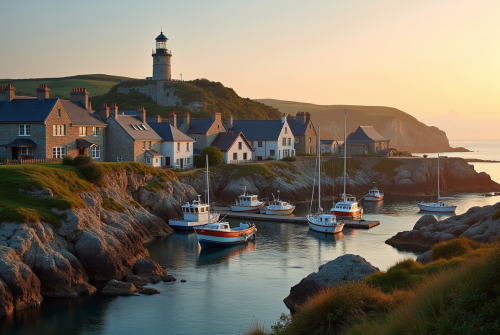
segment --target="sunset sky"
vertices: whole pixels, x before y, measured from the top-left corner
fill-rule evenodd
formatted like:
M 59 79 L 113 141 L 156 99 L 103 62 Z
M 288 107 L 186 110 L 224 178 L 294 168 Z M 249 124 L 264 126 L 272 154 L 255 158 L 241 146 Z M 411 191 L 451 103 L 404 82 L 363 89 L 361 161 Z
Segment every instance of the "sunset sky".
M 0 78 L 36 78 L 98 73 L 143 78 L 152 74 L 151 50 L 162 26 L 172 52 L 172 78 L 194 79 L 203 78 L 221 82 L 245 98 L 270 98 L 320 104 L 348 104 L 389 106 L 403 110 L 428 125 L 434 125 L 447 132 L 449 139 L 477 139 L 500 138 L 500 0 L 359 0 L 295 1 L 291 0 L 213 1 L 129 1 L 63 1 L 3 1 L 0 11 L 1 35 Z

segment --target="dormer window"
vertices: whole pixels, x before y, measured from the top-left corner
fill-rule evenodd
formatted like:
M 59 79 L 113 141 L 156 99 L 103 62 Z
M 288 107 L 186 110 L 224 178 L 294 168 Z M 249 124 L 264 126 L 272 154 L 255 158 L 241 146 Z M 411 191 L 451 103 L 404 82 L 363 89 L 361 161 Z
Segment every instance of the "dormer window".
M 146 126 L 143 124 L 141 124 L 142 128 L 145 130 L 147 130 Z

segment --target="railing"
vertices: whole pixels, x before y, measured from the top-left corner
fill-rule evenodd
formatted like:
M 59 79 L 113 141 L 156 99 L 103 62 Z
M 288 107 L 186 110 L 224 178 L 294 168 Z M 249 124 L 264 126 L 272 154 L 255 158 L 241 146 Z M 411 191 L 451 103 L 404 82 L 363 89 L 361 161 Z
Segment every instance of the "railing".
M 8 159 L 0 160 L 0 165 L 12 165 L 29 164 L 50 163 L 60 162 L 63 160 L 60 158 L 44 158 L 40 159 L 24 159 L 14 160 Z

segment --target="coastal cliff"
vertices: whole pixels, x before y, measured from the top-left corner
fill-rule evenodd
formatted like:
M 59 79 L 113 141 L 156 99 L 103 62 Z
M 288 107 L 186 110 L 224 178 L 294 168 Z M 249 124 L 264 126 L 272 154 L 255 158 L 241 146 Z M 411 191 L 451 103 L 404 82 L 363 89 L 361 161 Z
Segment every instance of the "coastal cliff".
M 65 217 L 59 226 L 42 221 L 21 223 L 17 222 L 2 222 L 0 226 L 0 315 L 35 306 L 41 303 L 43 297 L 73 297 L 83 294 L 92 294 L 97 290 L 90 282 L 121 279 L 132 273 L 131 269 L 138 260 L 148 257 L 149 253 L 143 244 L 158 236 L 166 236 L 173 232 L 166 222 L 170 218 L 180 216 L 180 204 L 195 197 L 196 193 L 192 187 L 182 184 L 175 178 L 163 184 L 160 190 L 148 191 L 148 185 L 158 181 L 158 177 L 150 173 L 140 174 L 123 168 L 109 173 L 105 176 L 106 187 L 95 186 L 94 191 L 82 191 L 77 195 L 86 205 L 60 211 L 52 209 Z M 51 190 L 43 190 L 31 193 L 33 198 L 40 197 L 59 197 Z

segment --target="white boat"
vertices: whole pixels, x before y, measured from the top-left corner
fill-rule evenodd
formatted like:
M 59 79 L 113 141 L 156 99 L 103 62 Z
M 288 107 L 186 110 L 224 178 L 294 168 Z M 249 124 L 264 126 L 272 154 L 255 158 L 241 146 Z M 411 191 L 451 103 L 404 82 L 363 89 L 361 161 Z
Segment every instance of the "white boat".
M 316 213 L 309 213 L 307 216 L 308 224 L 310 229 L 318 232 L 334 234 L 343 231 L 344 223 L 341 221 L 337 221 L 335 215 L 324 213 L 321 207 L 321 150 L 317 150 L 318 162 L 317 161 L 318 169 L 318 209 Z M 320 148 L 320 128 L 318 124 L 318 144 L 317 148 Z M 311 203 L 312 208 L 312 203 L 314 196 L 312 196 Z
M 379 190 L 375 185 L 373 188 L 369 190 L 367 195 L 365 195 L 364 200 L 367 201 L 382 201 L 384 196 L 384 193 Z
M 202 226 L 208 224 L 218 222 L 220 214 L 211 212 L 211 207 L 209 204 L 210 197 L 209 188 L 209 180 L 208 157 L 206 159 L 206 181 L 207 203 L 203 203 L 201 200 L 201 196 L 199 194 L 197 200 L 193 200 L 192 203 L 186 202 L 182 207 L 183 217 L 169 220 L 169 224 L 172 228 L 182 230 L 191 230 L 196 227 Z
M 199 243 L 202 248 L 211 247 L 216 247 L 233 245 L 246 242 L 255 239 L 255 234 L 257 230 L 254 224 L 248 223 L 240 223 L 240 226 L 235 228 L 231 228 L 229 222 L 218 222 L 205 225 L 201 227 L 195 227 L 194 229 Z
M 265 201 L 258 200 L 258 195 L 248 194 L 245 186 L 242 194 L 238 196 L 236 203 L 230 206 L 231 210 L 235 212 L 247 212 L 258 211 L 265 206 Z
M 344 191 L 342 195 L 342 200 L 338 202 L 335 206 L 331 208 L 331 214 L 334 214 L 337 218 L 344 219 L 348 219 L 353 220 L 361 218 L 363 213 L 363 209 L 358 203 L 355 196 L 350 194 L 346 194 L 347 170 L 346 165 L 347 157 L 346 124 L 346 112 L 345 110 L 344 125 L 344 168 L 343 179 Z
M 273 193 L 273 201 L 269 201 L 269 204 L 261 209 L 260 213 L 264 214 L 273 215 L 285 215 L 290 214 L 294 211 L 295 207 L 295 205 L 288 203 L 279 199 L 279 191 L 278 189 L 278 197 L 276 198 Z
M 420 211 L 439 212 L 455 212 L 457 206 L 453 205 L 446 204 L 443 200 L 448 199 L 453 199 L 449 197 L 441 197 L 440 194 L 440 159 L 438 154 L 438 184 L 437 182 L 438 195 L 437 202 L 424 202 L 423 199 L 420 203 L 416 202 L 417 205 Z

